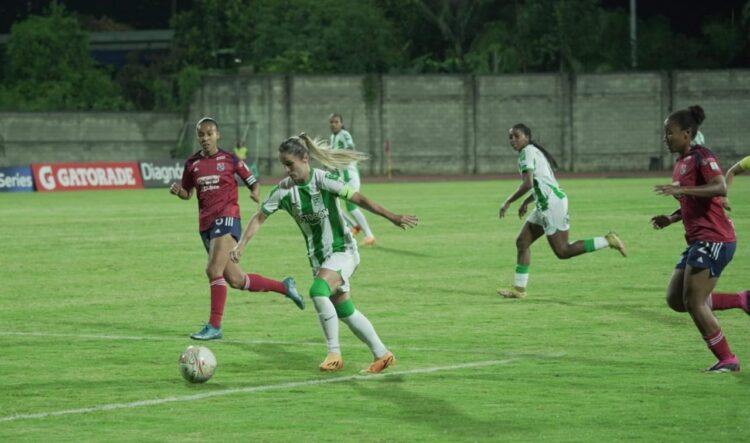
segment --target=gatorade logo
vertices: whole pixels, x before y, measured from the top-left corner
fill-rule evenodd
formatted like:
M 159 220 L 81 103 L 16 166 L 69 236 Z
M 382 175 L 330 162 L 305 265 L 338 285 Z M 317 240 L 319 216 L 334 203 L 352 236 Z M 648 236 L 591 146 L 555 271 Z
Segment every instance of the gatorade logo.
M 38 185 L 37 190 L 42 192 L 49 191 L 96 189 L 116 189 L 120 188 L 135 189 L 143 187 L 140 174 L 136 163 L 61 163 L 57 164 L 32 164 L 32 171 Z

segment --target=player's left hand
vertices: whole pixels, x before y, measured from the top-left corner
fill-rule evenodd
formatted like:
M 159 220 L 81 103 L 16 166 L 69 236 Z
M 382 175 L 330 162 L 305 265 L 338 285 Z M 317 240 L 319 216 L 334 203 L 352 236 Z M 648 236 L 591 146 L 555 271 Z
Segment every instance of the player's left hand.
M 412 228 L 418 226 L 418 219 L 416 215 L 408 215 L 396 214 L 394 218 L 391 220 L 393 224 L 403 229 Z
M 518 210 L 518 213 L 519 219 L 524 217 L 523 216 L 527 213 L 528 207 L 528 203 L 525 202 L 521 204 Z
M 231 261 L 235 263 L 239 263 L 244 248 L 241 248 L 239 244 L 235 245 L 233 249 L 229 253 Z

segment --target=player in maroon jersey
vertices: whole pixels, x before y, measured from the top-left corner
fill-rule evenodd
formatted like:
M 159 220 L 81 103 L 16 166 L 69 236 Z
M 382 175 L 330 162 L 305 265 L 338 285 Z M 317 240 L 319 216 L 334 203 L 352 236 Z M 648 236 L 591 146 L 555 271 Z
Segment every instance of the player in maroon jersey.
M 173 182 L 169 191 L 183 200 L 188 200 L 196 189 L 199 209 L 199 232 L 209 257 L 206 272 L 210 285 L 211 309 L 208 323 L 199 331 L 190 336 L 197 340 L 222 339 L 221 323 L 227 294 L 227 282 L 232 288 L 257 292 L 273 291 L 284 295 L 292 300 L 300 309 L 304 309 L 304 300 L 297 292 L 294 278 L 288 277 L 281 281 L 269 279 L 257 274 L 245 274 L 239 265 L 229 260 L 229 252 L 234 248 L 241 236 L 240 213 L 235 173 L 247 184 L 253 200 L 259 203 L 259 184 L 246 165 L 233 154 L 217 148 L 220 137 L 218 124 L 213 118 L 203 118 L 196 125 L 197 137 L 202 149 L 186 160 L 181 183 Z
M 711 310 L 738 308 L 748 311 L 746 292 L 735 294 L 712 293 L 724 268 L 732 259 L 736 246 L 736 239 L 733 224 L 722 208 L 722 197 L 726 195 L 727 185 L 715 155 L 703 145 L 690 145 L 699 126 L 705 119 L 704 109 L 696 105 L 670 114 L 665 123 L 665 142 L 671 153 L 678 153 L 671 184 L 655 186 L 655 193 L 663 195 L 671 195 L 678 199 L 680 208 L 670 215 L 659 215 L 652 218 L 651 223 L 655 229 L 661 229 L 682 219 L 688 245 L 674 271 L 667 289 L 667 302 L 670 308 L 678 312 L 688 312 L 709 348 L 719 360 L 705 371 L 711 373 L 736 372 L 740 371 L 740 362 L 731 351 L 717 319 Z

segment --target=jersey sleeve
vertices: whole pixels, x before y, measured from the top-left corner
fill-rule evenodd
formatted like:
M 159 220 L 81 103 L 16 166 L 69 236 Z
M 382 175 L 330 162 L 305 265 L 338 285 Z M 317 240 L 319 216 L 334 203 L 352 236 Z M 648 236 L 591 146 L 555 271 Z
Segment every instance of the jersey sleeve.
M 532 151 L 529 145 L 519 153 L 518 162 L 519 172 L 524 173 L 530 170 L 534 171 L 535 167 L 534 156 Z
M 234 172 L 244 181 L 248 188 L 258 181 L 249 169 L 244 161 L 240 159 L 235 155 L 233 155 Z
M 331 173 L 331 172 L 316 171 L 316 173 L 321 173 L 322 177 L 320 180 L 320 188 L 335 194 L 349 201 L 356 191 L 350 186 L 342 181 L 336 172 Z
M 275 186 L 271 191 L 267 199 L 261 204 L 261 209 L 265 215 L 270 215 L 274 213 L 279 209 L 282 196 L 282 193 L 279 186 Z
M 193 175 L 190 171 L 192 164 L 193 163 L 189 160 L 185 162 L 183 170 L 181 181 L 181 186 L 187 191 L 189 191 L 195 187 L 195 184 Z
M 717 160 L 713 154 L 705 155 L 700 161 L 700 169 L 701 173 L 707 182 L 708 181 L 718 175 L 723 175 L 722 171 L 719 165 Z
M 750 170 L 750 156 L 745 156 L 739 163 L 741 168 L 745 171 Z
M 355 145 L 353 141 L 352 137 L 348 131 L 342 130 L 342 137 L 344 144 L 344 148 L 352 150 L 355 149 Z

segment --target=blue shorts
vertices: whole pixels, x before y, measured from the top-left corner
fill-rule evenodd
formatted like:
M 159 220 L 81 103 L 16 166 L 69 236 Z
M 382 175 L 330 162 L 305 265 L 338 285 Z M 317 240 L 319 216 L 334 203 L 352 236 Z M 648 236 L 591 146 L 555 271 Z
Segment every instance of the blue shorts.
M 703 241 L 696 241 L 689 245 L 682 255 L 680 261 L 676 264 L 676 269 L 685 269 L 687 265 L 696 268 L 709 268 L 711 278 L 719 277 L 724 269 L 732 259 L 736 248 L 736 242 L 727 242 L 727 243 Z
M 229 217 L 222 217 L 215 220 L 207 230 L 200 231 L 200 235 L 207 253 L 208 252 L 211 239 L 220 237 L 229 234 L 237 241 L 239 242 L 241 235 L 241 221 L 239 218 Z

